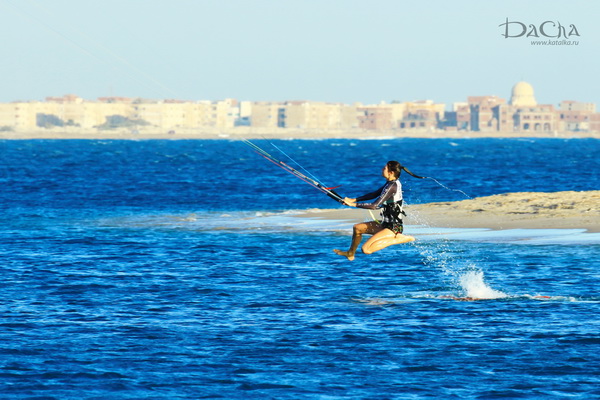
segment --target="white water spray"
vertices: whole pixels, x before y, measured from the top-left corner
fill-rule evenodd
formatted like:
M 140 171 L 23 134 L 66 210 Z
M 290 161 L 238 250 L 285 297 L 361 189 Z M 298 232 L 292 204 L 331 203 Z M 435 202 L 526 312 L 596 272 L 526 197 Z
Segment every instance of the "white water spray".
M 465 293 L 465 297 L 476 299 L 495 299 L 508 297 L 508 295 L 500 291 L 493 289 L 486 284 L 484 280 L 484 275 L 483 271 L 469 271 L 459 276 L 459 283 Z
M 454 284 L 460 287 L 464 293 L 464 297 L 475 299 L 495 299 L 508 297 L 508 295 L 502 292 L 489 287 L 485 282 L 484 277 L 484 273 L 479 267 L 475 266 L 470 262 L 464 264 L 464 257 L 457 258 L 456 249 L 451 249 L 447 242 L 440 242 L 433 247 L 421 246 L 417 245 L 420 249 L 421 255 L 424 256 L 427 264 L 435 265 L 443 271 L 445 275 L 450 276 Z M 431 177 L 424 177 L 432 180 L 443 188 L 449 191 L 459 192 L 467 198 L 471 199 L 473 198 L 463 191 L 458 189 L 452 189 L 443 184 L 436 179 Z M 425 218 L 417 216 L 416 220 L 427 225 Z

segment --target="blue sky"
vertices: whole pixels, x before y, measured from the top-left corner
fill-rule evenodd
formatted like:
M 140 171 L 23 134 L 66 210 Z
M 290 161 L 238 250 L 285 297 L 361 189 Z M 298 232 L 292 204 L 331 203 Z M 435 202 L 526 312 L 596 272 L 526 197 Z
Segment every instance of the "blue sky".
M 509 99 L 511 87 L 523 79 L 533 85 L 538 102 L 548 104 L 571 100 L 600 103 L 600 26 L 597 22 L 600 6 L 598 1 L 524 1 L 440 0 L 436 1 L 380 0 L 373 2 L 348 0 L 0 0 L 0 24 L 2 31 L 0 74 L 0 102 L 35 100 L 72 93 L 89 100 L 109 95 L 160 99 L 215 100 L 227 98 L 260 101 L 305 100 L 372 104 L 391 100 L 408 101 L 426 99 L 447 103 L 463 101 L 470 95 L 496 95 Z M 580 42 L 578 46 L 532 46 L 529 38 L 504 38 L 502 24 L 507 19 L 537 26 L 546 21 L 575 26 L 580 36 L 569 38 Z

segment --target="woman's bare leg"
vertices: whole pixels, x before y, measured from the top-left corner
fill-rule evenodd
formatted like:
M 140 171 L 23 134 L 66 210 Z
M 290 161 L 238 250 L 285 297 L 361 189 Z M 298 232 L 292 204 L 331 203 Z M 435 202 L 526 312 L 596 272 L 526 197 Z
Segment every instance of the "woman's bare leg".
M 355 224 L 353 228 L 353 234 L 351 244 L 349 250 L 345 251 L 334 249 L 334 252 L 339 255 L 347 257 L 350 261 L 354 260 L 356 251 L 362 239 L 362 234 L 375 234 L 381 230 L 381 225 L 374 221 L 356 224 Z
M 415 238 L 411 236 L 400 234 L 394 234 L 394 232 L 386 228 L 378 232 L 374 235 L 363 245 L 362 250 L 366 254 L 371 254 L 392 245 L 410 242 L 415 240 Z

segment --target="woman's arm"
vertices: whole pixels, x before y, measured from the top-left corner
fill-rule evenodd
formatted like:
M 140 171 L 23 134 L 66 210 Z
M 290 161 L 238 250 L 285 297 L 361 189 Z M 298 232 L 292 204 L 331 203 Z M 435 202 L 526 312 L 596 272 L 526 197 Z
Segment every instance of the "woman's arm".
M 381 193 L 377 199 L 372 203 L 360 203 L 355 201 L 360 201 L 361 198 L 355 199 L 354 206 L 359 208 L 368 209 L 372 209 L 372 210 L 380 208 L 384 202 L 393 197 L 398 189 L 398 185 L 394 182 L 393 184 L 388 183 L 381 188 Z
M 368 200 L 376 198 L 380 195 L 383 190 L 385 186 L 385 185 L 373 192 L 364 195 L 357 198 L 347 198 L 349 197 L 344 198 L 344 204 L 345 204 L 352 207 L 356 207 L 356 203 L 360 201 Z
M 385 186 L 384 184 L 382 187 L 381 187 L 375 191 L 370 193 L 364 194 L 361 196 L 354 199 L 352 199 L 349 197 L 344 197 L 344 204 L 351 207 L 356 207 L 356 202 L 358 201 L 362 201 L 374 199 L 378 197 Z
M 354 198 L 355 202 L 362 202 L 362 201 L 374 199 L 380 196 L 383 190 L 386 185 L 383 185 L 383 186 L 376 190 L 376 191 L 366 194 L 355 199 Z

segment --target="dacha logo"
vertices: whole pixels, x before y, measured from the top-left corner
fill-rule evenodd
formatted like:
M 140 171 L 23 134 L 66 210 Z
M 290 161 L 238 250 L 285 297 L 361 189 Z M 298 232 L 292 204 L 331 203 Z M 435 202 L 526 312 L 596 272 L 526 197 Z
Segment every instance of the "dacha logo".
M 527 25 L 524 23 L 517 21 L 510 21 L 506 17 L 506 22 L 498 26 L 501 27 L 505 27 L 504 31 L 501 35 L 507 38 L 517 38 L 522 36 L 539 38 L 541 36 L 549 38 L 559 38 L 563 37 L 567 39 L 572 36 L 580 36 L 579 32 L 574 24 L 570 24 L 567 32 L 567 28 L 558 21 L 545 21 L 538 25 L 531 24 Z

